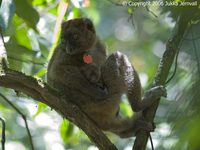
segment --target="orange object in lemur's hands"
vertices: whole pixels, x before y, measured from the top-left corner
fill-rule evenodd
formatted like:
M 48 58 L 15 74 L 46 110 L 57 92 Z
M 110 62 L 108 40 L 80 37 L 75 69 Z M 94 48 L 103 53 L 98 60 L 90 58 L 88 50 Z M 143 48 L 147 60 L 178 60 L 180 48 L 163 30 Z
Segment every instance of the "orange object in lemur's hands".
M 84 54 L 83 58 L 84 62 L 88 64 L 92 63 L 92 59 L 93 60 L 91 56 L 92 55 L 87 54 Z

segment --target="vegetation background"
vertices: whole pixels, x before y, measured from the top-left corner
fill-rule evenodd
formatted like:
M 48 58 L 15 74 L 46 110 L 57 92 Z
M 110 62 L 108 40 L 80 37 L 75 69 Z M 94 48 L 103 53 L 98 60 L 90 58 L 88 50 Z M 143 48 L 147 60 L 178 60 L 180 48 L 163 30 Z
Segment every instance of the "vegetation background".
M 171 33 L 176 21 L 179 7 L 175 6 L 161 6 L 161 1 L 151 1 L 151 5 L 147 8 L 142 6 L 122 6 L 122 1 L 96 0 L 73 0 L 69 1 L 65 0 L 3 0 L 0 9 L 0 24 L 2 28 L 10 68 L 23 72 L 28 75 L 34 76 L 45 80 L 45 73 L 47 64 L 55 47 L 59 43 L 60 27 L 60 23 L 64 20 L 68 20 L 77 17 L 90 17 L 93 21 L 98 35 L 107 46 L 109 54 L 115 51 L 119 51 L 127 55 L 129 59 L 139 73 L 143 88 L 148 89 L 150 88 L 160 60 L 165 49 L 165 44 Z M 200 45 L 200 23 L 198 14 L 198 19 L 193 19 L 188 30 L 187 37 L 183 37 L 177 61 L 177 70 L 175 76 L 167 85 L 168 97 L 162 98 L 154 120 L 157 125 L 155 132 L 151 133 L 154 145 L 156 150 L 194 150 L 199 149 L 200 145 L 200 88 L 200 84 L 199 80 L 200 74 L 199 66 L 200 53 L 199 49 Z M 82 131 L 45 105 L 37 102 L 22 93 L 17 93 L 10 89 L 0 87 L 0 92 L 28 118 L 28 122 L 35 150 L 93 150 L 97 149 Z M 15 111 L 1 96 L 0 98 L 0 116 L 6 120 L 6 149 L 11 150 L 26 150 L 30 149 L 30 144 L 29 140 L 22 116 Z M 116 145 L 119 150 L 128 150 L 132 149 L 134 138 L 122 139 L 110 133 L 106 133 L 110 140 Z M 123 102 L 120 107 L 121 111 L 126 115 L 131 116 L 132 112 L 125 96 L 123 96 Z M 3 48 L 2 41 L 0 41 L 0 53 L 3 52 Z M 169 77 L 173 74 L 175 67 L 175 63 L 172 68 Z M 152 149 L 149 142 L 147 149 Z M 190 6 L 199 8 L 199 1 L 197 6 Z

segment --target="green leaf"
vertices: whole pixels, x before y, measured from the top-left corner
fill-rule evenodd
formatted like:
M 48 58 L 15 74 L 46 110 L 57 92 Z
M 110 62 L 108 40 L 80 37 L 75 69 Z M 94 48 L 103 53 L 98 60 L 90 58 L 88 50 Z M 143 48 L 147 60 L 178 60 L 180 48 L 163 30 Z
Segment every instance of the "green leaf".
M 64 142 L 68 143 L 70 138 L 73 133 L 74 127 L 74 125 L 70 123 L 65 119 L 64 119 L 62 123 L 60 128 L 61 136 Z
M 57 9 L 58 11 L 58 4 L 57 6 L 53 8 L 48 11 L 49 12 L 55 15 L 56 17 L 58 15 L 57 11 L 58 13 Z
M 18 43 L 14 37 L 11 37 L 9 41 L 10 42 L 5 43 L 6 48 L 7 52 L 8 59 L 10 68 L 21 71 L 22 67 L 22 63 L 25 62 L 29 62 L 35 59 L 35 57 L 37 53 L 37 51 L 32 51 L 34 50 L 28 49 L 28 48 L 18 44 Z
M 16 15 L 13 17 L 13 21 L 16 26 L 16 27 L 19 29 L 15 31 L 15 37 L 19 44 L 20 45 L 27 47 L 29 49 L 31 49 L 32 48 L 29 37 L 28 36 L 28 29 L 26 27 L 28 26 L 22 27 L 24 28 L 19 28 L 20 25 L 21 27 L 23 23 L 21 19 Z
M 131 13 L 133 12 L 133 9 L 129 8 L 128 7 L 128 12 Z
M 15 9 L 16 10 L 14 2 L 11 0 L 4 0 L 2 3 L 2 5 L 0 11 L 0 24 L 4 32 L 6 32 L 7 29 L 12 20 L 13 17 L 15 13 Z
M 13 53 L 15 53 L 15 57 L 17 55 L 21 55 L 25 54 L 28 55 L 28 56 L 33 58 L 33 56 L 34 58 L 37 52 L 29 49 L 21 45 L 19 45 L 16 43 L 6 43 L 6 47 L 8 52 Z
M 33 6 L 34 5 L 40 6 L 38 5 L 42 6 L 46 6 L 48 4 L 46 0 L 34 0 L 33 2 Z
M 6 33 L 5 31 L 4 36 L 13 36 L 14 35 L 16 30 L 16 26 L 13 22 L 13 20 L 8 27 Z
M 51 49 L 51 43 L 46 39 L 42 37 L 39 37 L 38 39 L 38 43 L 43 56 L 46 58 L 48 58 L 49 53 L 49 49 Z
M 16 8 L 16 12 L 18 16 L 24 20 L 27 24 L 27 25 L 36 30 L 36 24 L 38 23 L 39 19 L 39 15 L 37 11 L 25 0 L 14 0 Z
M 74 18 L 76 18 L 80 16 L 80 14 L 78 13 L 80 13 L 78 8 L 74 7 L 73 6 L 72 10 L 74 14 Z
M 45 111 L 43 110 L 48 106 L 46 104 L 39 102 L 38 105 L 38 109 L 37 113 L 32 117 L 34 118 L 41 112 Z
M 43 77 L 41 76 L 45 75 L 46 71 L 46 68 L 45 68 L 41 69 L 41 70 L 37 72 L 36 76 L 39 77 Z

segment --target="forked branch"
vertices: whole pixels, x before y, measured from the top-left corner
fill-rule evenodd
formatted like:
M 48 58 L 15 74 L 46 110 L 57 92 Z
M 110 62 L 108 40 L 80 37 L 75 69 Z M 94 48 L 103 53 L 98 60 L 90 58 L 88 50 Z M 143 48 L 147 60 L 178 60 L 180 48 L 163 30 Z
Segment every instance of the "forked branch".
M 189 17 L 185 17 L 188 15 L 185 13 L 180 15 L 172 32 L 166 44 L 166 49 L 161 60 L 158 68 L 157 73 L 155 77 L 153 82 L 152 87 L 154 87 L 158 85 L 165 85 L 166 80 L 168 76 L 169 72 L 173 62 L 178 49 L 179 45 L 180 44 L 186 28 L 188 24 L 189 20 L 186 19 Z M 140 130 L 137 135 L 136 138 L 133 148 L 133 150 L 145 150 L 146 148 L 146 146 L 149 135 L 145 130 Z M 159 104 L 160 99 L 157 99 L 151 107 L 147 108 L 144 112 L 145 119 L 149 122 L 153 122 L 154 117 Z

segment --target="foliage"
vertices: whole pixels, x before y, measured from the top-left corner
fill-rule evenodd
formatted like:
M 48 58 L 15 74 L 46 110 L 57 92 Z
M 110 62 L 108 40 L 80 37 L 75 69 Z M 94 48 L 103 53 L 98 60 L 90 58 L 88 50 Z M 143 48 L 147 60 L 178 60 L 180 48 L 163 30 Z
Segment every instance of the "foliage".
M 199 63 L 200 53 L 198 50 L 200 46 L 200 25 L 199 21 L 200 15 L 199 6 L 182 7 L 172 6 L 163 7 L 159 6 L 148 6 L 148 9 L 141 6 L 137 7 L 133 6 L 117 6 L 113 3 L 121 3 L 122 1 L 110 2 L 103 0 L 99 1 L 91 0 L 80 1 L 74 0 L 69 1 L 45 0 L 4 0 L 1 5 L 0 14 L 0 22 L 3 32 L 8 59 L 9 67 L 15 70 L 22 71 L 29 75 L 45 79 L 46 64 L 59 40 L 59 25 L 63 19 L 67 20 L 73 17 L 78 17 L 87 16 L 92 18 L 97 28 L 97 33 L 103 41 L 108 47 L 109 54 L 117 50 L 127 54 L 131 62 L 140 74 L 142 82 L 144 88 L 149 88 L 155 75 L 159 61 L 165 49 L 165 43 L 169 37 L 175 21 L 181 11 L 188 11 L 187 17 L 191 18 L 191 23 L 181 45 L 178 60 L 177 71 L 174 77 L 167 86 L 168 92 L 168 98 L 161 100 L 156 116 L 155 121 L 158 125 L 156 132 L 152 133 L 154 144 L 156 149 L 196 149 L 200 147 L 199 142 L 199 133 L 198 128 L 200 123 L 199 119 L 200 115 L 199 101 L 199 79 L 200 73 L 198 69 L 200 68 Z M 28 122 L 32 136 L 35 149 L 41 150 L 42 149 L 94 149 L 94 145 L 88 139 L 83 132 L 62 118 L 43 103 L 38 103 L 21 93 L 17 97 L 14 91 L 0 87 L 0 92 L 3 94 L 28 117 Z M 12 150 L 13 145 L 23 150 L 30 148 L 29 141 L 21 116 L 14 111 L 1 97 L 0 99 L 0 116 L 5 118 L 6 122 L 6 147 Z M 112 142 L 120 149 L 129 149 L 132 147 L 133 139 L 126 139 L 122 140 L 112 134 L 106 133 Z M 128 115 L 132 114 L 124 97 L 121 110 Z M 173 74 L 175 64 L 171 70 L 171 74 Z M 127 21 L 130 16 L 132 13 L 132 17 Z M 151 13 L 152 11 L 158 18 Z

